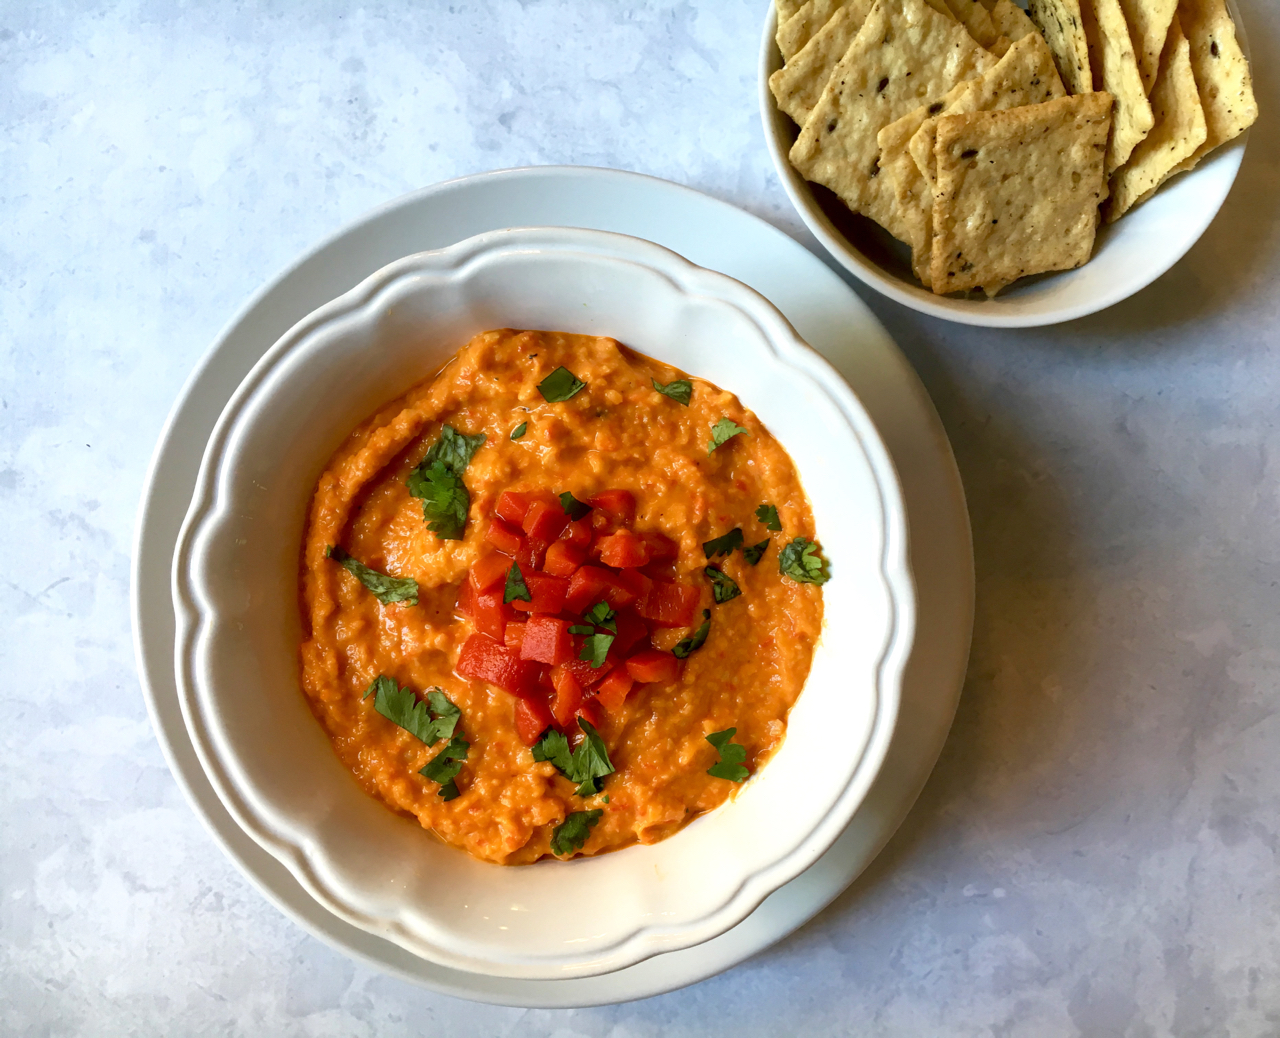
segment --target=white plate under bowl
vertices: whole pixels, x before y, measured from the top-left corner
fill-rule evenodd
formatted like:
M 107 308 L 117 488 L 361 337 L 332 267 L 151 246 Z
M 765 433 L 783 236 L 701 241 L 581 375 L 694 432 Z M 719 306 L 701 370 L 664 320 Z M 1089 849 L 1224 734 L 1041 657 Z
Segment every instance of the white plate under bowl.
M 852 214 L 831 191 L 808 182 L 790 163 L 788 154 L 800 131 L 794 122 L 777 108 L 767 80 L 784 63 L 776 42 L 776 7 L 770 3 L 759 55 L 758 97 L 766 142 L 783 187 L 806 226 L 841 265 L 871 288 L 917 311 L 963 324 L 1008 328 L 1041 326 L 1064 322 L 1103 310 L 1137 293 L 1170 269 L 1197 242 L 1219 211 L 1235 180 L 1244 155 L 1248 133 L 1220 149 L 1192 172 L 1171 179 L 1150 200 L 1131 210 L 1115 223 L 1100 227 L 1092 259 L 1078 269 L 1025 278 L 1000 292 L 997 298 L 938 296 L 921 286 L 911 272 L 909 248 L 865 217 Z M 1248 52 L 1241 19 L 1234 0 L 1228 0 L 1242 47 Z
M 227 805 L 247 831 L 335 914 L 444 966 L 528 979 L 587 976 L 624 968 L 655 954 L 705 942 L 740 922 L 768 895 L 809 867 L 838 837 L 872 784 L 889 744 L 913 633 L 914 600 L 907 560 L 906 517 L 892 464 L 870 420 L 846 385 L 764 298 L 740 283 L 639 239 L 581 229 L 527 228 L 493 232 L 395 262 L 301 321 L 269 350 L 233 396 L 212 435 L 174 561 L 179 689 L 192 738 Z M 805 487 L 834 577 L 824 590 L 824 632 L 780 751 L 733 799 L 662 842 L 591 858 L 501 869 L 443 844 L 365 794 L 340 763 L 307 708 L 298 680 L 297 558 L 307 501 L 328 457 L 363 418 L 441 366 L 475 333 L 494 327 L 543 328 L 609 336 L 735 392 L 790 452 Z

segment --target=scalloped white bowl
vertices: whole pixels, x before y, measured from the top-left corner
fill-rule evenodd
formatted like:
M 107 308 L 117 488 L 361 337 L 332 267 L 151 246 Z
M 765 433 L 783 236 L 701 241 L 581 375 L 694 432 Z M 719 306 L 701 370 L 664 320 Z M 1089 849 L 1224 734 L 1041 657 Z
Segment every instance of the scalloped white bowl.
M 863 408 L 833 369 L 799 339 L 780 313 L 751 289 L 645 241 L 604 232 L 529 227 L 495 232 L 395 262 L 300 322 L 268 350 L 231 399 L 213 432 L 175 553 L 176 676 L 184 717 L 204 770 L 236 821 L 334 914 L 436 963 L 490 975 L 553 979 L 604 973 L 714 937 L 747 916 L 769 893 L 807 868 L 838 836 L 876 777 L 892 732 L 915 621 L 903 506 L 892 464 Z M 350 430 L 372 411 L 436 370 L 475 333 L 494 327 L 538 328 L 607 335 L 736 392 L 790 451 L 806 488 L 834 575 L 825 588 L 825 624 L 810 674 L 779 752 L 731 801 L 665 841 L 592 858 L 508 868 L 485 864 L 442 842 L 364 793 L 337 758 L 301 694 L 298 670 L 297 568 L 306 505 L 323 465 Z

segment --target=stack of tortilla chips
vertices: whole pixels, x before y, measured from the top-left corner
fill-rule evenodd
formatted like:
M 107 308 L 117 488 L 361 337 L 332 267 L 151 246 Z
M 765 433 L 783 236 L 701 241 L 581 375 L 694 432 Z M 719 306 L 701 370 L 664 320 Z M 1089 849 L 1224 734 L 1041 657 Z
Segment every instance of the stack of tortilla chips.
M 915 274 L 938 295 L 981 288 L 991 295 L 1021 276 L 1080 266 L 1091 256 L 1100 214 L 1113 221 L 1176 173 L 1194 167 L 1206 153 L 1241 133 L 1258 115 L 1247 66 L 1223 0 L 1030 0 L 1030 16 L 1009 0 L 778 0 L 778 42 L 785 64 L 769 81 L 779 107 L 802 127 L 789 159 L 807 179 L 832 189 L 851 210 L 868 216 L 911 247 Z

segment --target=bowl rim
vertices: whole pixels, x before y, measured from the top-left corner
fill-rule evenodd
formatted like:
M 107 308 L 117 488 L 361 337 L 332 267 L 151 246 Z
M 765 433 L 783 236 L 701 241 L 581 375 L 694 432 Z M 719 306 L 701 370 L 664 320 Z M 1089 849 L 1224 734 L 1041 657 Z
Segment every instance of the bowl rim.
M 1127 281 L 1084 303 L 1036 312 L 1000 313 L 998 302 L 938 296 L 923 287 L 888 273 L 869 259 L 841 233 L 817 203 L 807 183 L 790 162 L 780 134 L 790 118 L 778 109 L 767 80 L 772 72 L 783 65 L 777 43 L 777 8 L 771 1 L 768 6 L 759 52 L 757 94 L 765 141 L 777 175 L 795 211 L 826 252 L 863 283 L 891 299 L 921 313 L 970 326 L 1000 328 L 1041 327 L 1070 321 L 1107 309 L 1142 291 L 1172 268 L 1197 243 L 1219 212 L 1237 178 L 1249 137 L 1249 129 L 1218 149 L 1202 166 L 1178 177 L 1190 179 L 1212 165 L 1229 173 L 1216 200 L 1201 209 L 1192 231 L 1174 248 L 1165 251 L 1138 279 Z M 1242 50 L 1249 58 L 1249 46 L 1236 0 L 1226 0 Z M 1044 275 L 1049 278 L 1073 272 L 1063 271 Z
M 354 288 L 305 316 L 268 349 L 241 383 L 220 416 L 206 448 L 190 506 L 175 548 L 172 577 L 175 612 L 175 671 L 184 720 L 202 766 L 223 803 L 242 828 L 279 861 L 329 910 L 366 930 L 391 938 L 414 953 L 446 965 L 460 965 L 455 956 L 440 955 L 396 934 L 393 919 L 372 920 L 350 911 L 309 865 L 304 850 L 281 839 L 254 814 L 228 768 L 219 760 L 191 667 L 200 611 L 190 587 L 191 557 L 200 527 L 209 519 L 229 435 L 248 400 L 270 371 L 317 329 L 370 303 L 381 291 L 403 277 L 421 275 L 424 262 L 444 262 L 443 273 L 463 267 L 478 254 L 507 248 L 527 252 L 531 244 L 635 262 L 637 255 L 647 260 L 643 265 L 666 275 L 680 273 L 685 293 L 707 295 L 735 307 L 757 326 L 764 343 L 779 359 L 831 398 L 847 420 L 866 456 L 880 500 L 885 540 L 878 574 L 886 584 L 892 621 L 876 669 L 874 719 L 861 757 L 827 815 L 797 844 L 750 875 L 724 903 L 684 926 L 685 932 L 675 935 L 666 927 L 638 926 L 614 946 L 619 953 L 573 970 L 560 961 L 540 972 L 495 970 L 502 975 L 562 977 L 610 972 L 662 952 L 707 941 L 745 918 L 764 898 L 812 864 L 840 834 L 880 770 L 896 720 L 904 669 L 914 636 L 915 593 L 907 555 L 905 510 L 897 475 L 884 445 L 855 395 L 829 364 L 798 337 L 781 313 L 755 291 L 725 275 L 696 266 L 670 250 L 643 240 L 607 232 L 560 228 L 511 228 L 477 235 L 447 247 L 406 256 L 378 270 Z M 460 966 L 476 971 L 475 961 Z

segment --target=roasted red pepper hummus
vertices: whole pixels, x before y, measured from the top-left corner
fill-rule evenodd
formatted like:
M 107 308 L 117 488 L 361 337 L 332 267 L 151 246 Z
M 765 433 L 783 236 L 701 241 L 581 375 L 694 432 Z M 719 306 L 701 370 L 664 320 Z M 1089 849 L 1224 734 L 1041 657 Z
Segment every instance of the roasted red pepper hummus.
M 761 768 L 784 739 L 787 716 L 805 682 L 822 619 L 824 568 L 805 494 L 788 453 L 733 395 L 603 338 L 502 329 L 477 335 L 440 373 L 379 410 L 355 430 L 326 466 L 310 506 L 301 566 L 302 678 L 305 695 L 341 759 L 368 792 L 481 860 L 511 865 L 662 840 L 733 794 L 739 780 Z

